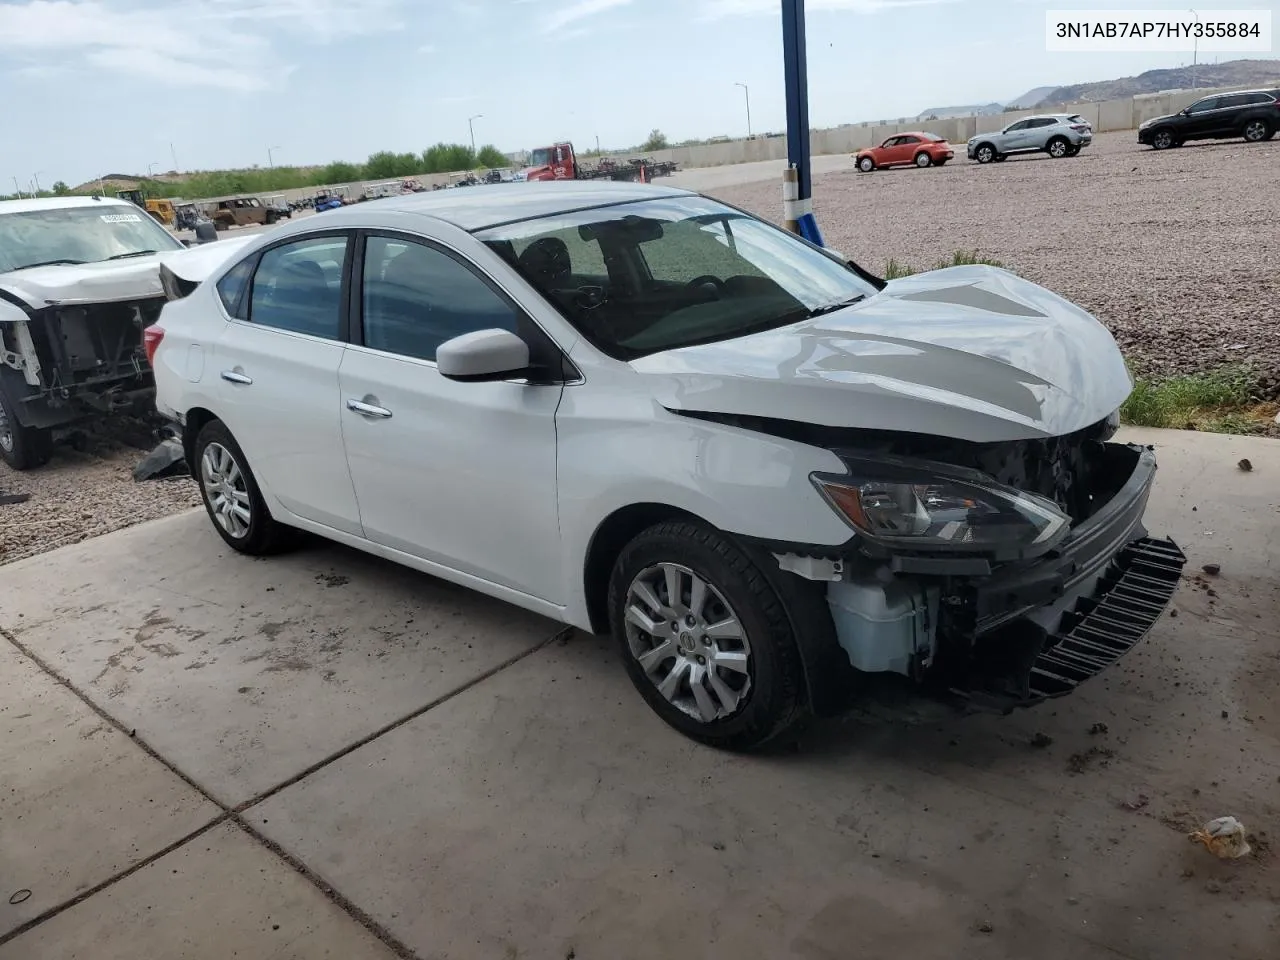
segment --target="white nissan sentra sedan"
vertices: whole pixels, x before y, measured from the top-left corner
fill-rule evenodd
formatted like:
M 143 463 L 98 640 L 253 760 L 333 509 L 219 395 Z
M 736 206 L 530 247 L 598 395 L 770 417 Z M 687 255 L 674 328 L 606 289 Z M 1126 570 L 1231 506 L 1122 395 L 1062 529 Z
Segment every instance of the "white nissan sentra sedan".
M 1166 608 L 1185 560 L 1172 541 L 1150 537 L 1141 523 L 1156 466 L 1149 448 L 1110 442 L 1131 383 L 1115 341 L 1094 318 L 1065 300 L 1006 271 L 983 266 L 950 268 L 889 282 L 729 205 L 675 188 L 615 183 L 540 183 L 482 187 L 377 200 L 270 230 L 211 270 L 208 250 L 170 260 L 162 273 L 169 301 L 146 337 L 162 412 L 182 424 L 186 452 L 217 534 L 243 554 L 271 553 L 301 529 L 382 556 L 597 634 L 613 633 L 634 684 L 660 718 L 699 741 L 746 749 L 846 704 L 868 674 L 898 673 L 966 706 L 1005 711 L 1066 693 L 1128 652 Z

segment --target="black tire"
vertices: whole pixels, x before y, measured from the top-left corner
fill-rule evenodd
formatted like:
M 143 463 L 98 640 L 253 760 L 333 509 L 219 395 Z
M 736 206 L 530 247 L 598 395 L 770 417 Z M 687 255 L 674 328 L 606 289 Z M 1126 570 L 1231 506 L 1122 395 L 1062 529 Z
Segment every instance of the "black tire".
M 914 161 L 915 165 L 919 168 L 926 168 L 932 165 L 933 162 L 931 157 L 926 151 L 921 151 L 915 156 Z
M 215 530 L 232 549 L 248 555 L 269 555 L 287 549 L 296 543 L 297 532 L 275 520 L 270 513 L 242 450 L 226 426 L 220 420 L 211 420 L 201 429 L 192 448 L 193 460 L 190 469 L 200 488 L 201 496 Z M 227 529 L 217 516 L 206 477 L 206 454 L 214 444 L 228 452 L 243 479 L 248 501 L 249 520 L 243 534 L 237 536 Z
M 1259 118 L 1246 122 L 1242 131 L 1242 135 L 1246 142 L 1255 143 L 1270 139 L 1274 134 L 1274 129 L 1266 120 Z
M 52 431 L 46 428 L 35 428 L 20 424 L 8 400 L 0 393 L 0 458 L 14 470 L 25 471 L 34 469 L 46 464 L 52 456 L 53 450 Z
M 1068 157 L 1071 146 L 1070 142 L 1064 137 L 1060 136 L 1055 136 L 1046 143 L 1045 152 L 1052 158 L 1059 159 Z
M 981 143 L 975 149 L 974 156 L 978 163 L 985 164 L 1001 158 L 991 143 Z
M 1068 149 L 1066 156 L 1071 157 L 1077 156 L 1080 152 L 1081 148 L 1078 146 L 1073 146 Z
M 1008 158 L 1008 154 L 997 154 L 994 158 L 995 162 L 1005 162 Z
M 874 162 L 870 156 L 864 156 L 857 161 L 857 165 L 859 170 L 864 173 L 871 172 L 876 168 Z
M 1158 150 L 1169 149 L 1180 145 L 1172 130 L 1165 128 L 1161 128 L 1152 132 L 1151 139 L 1151 144 L 1153 149 Z
M 607 593 L 610 624 L 631 680 L 647 703 L 666 723 L 692 739 L 721 749 L 744 750 L 760 746 L 809 718 L 809 710 L 804 697 L 799 653 L 785 606 L 757 565 L 734 543 L 710 526 L 695 522 L 674 521 L 657 524 L 635 537 L 622 551 L 614 566 Z M 628 638 L 626 612 L 629 593 L 634 581 L 659 564 L 677 564 L 702 578 L 736 615 L 749 645 L 747 665 L 749 685 L 742 688 L 741 700 L 730 714 L 708 721 L 692 715 L 666 699 L 638 661 Z M 721 679 L 736 682 L 741 678 L 735 673 L 721 672 Z M 684 640 L 694 642 L 689 633 L 682 632 L 673 650 Z

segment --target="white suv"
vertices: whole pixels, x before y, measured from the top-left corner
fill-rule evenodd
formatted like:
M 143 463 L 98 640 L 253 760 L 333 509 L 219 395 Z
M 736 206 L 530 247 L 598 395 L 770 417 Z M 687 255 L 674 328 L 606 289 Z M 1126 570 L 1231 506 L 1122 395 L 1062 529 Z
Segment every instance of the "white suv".
M 749 747 L 842 705 L 865 673 L 890 672 L 998 711 L 1061 695 L 1126 652 L 1165 609 L 1184 561 L 1173 543 L 1146 538 L 1141 521 L 1155 466 L 1150 449 L 1107 442 L 1131 382 L 1112 336 L 1087 313 L 1038 286 L 992 267 L 959 267 L 887 283 L 767 223 L 704 196 L 650 185 L 563 182 L 483 187 L 378 200 L 276 228 L 212 271 L 175 259 L 165 269 L 171 300 L 147 336 L 162 411 L 182 424 L 186 451 L 217 533 L 234 549 L 255 555 L 281 548 L 299 528 L 405 564 L 595 633 L 613 632 L 635 685 L 663 720 L 705 743 Z
M 1092 126 L 1080 115 L 1056 114 L 1024 118 L 1009 125 L 1000 131 L 977 135 L 967 141 L 967 157 L 983 164 L 1002 161 L 1012 154 L 1034 152 L 1043 152 L 1056 159 L 1075 156 L 1092 141 Z

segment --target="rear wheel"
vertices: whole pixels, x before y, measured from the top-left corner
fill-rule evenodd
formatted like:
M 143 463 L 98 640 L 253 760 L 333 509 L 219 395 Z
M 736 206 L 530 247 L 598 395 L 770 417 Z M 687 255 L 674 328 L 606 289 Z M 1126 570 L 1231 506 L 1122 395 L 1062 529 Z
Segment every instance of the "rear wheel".
M 983 143 L 978 146 L 975 152 L 975 158 L 981 164 L 986 164 L 998 159 L 1003 159 L 997 155 L 994 147 L 988 143 Z
M 687 736 L 716 747 L 750 749 L 777 736 L 807 716 L 802 694 L 799 655 L 784 604 L 752 559 L 722 534 L 701 523 L 674 521 L 652 526 L 629 543 L 616 561 L 609 585 L 608 605 L 612 631 L 619 644 L 631 680 L 648 704 L 665 722 Z
M 932 159 L 927 152 L 922 151 L 915 156 L 915 165 L 919 168 L 928 168 L 932 163 Z
M 1051 139 L 1046 146 L 1046 152 L 1053 158 L 1058 159 L 1063 158 L 1069 155 L 1070 145 L 1069 141 L 1062 137 L 1058 136 Z
M 1161 129 L 1153 132 L 1151 142 L 1153 149 L 1159 150 L 1168 149 L 1178 145 L 1171 129 Z
M 294 532 L 272 518 L 243 452 L 222 421 L 212 420 L 200 430 L 193 448 L 194 460 L 192 472 L 199 481 L 202 499 L 217 532 L 228 545 L 242 553 L 260 555 L 277 552 L 291 544 Z
M 871 157 L 865 156 L 858 160 L 857 165 L 859 170 L 863 172 L 872 172 L 875 168 L 875 164 Z
M 48 462 L 53 452 L 52 432 L 48 429 L 25 426 L 19 423 L 14 411 L 5 397 L 0 394 L 0 458 L 14 470 L 24 471 L 36 468 Z
M 1248 142 L 1260 142 L 1268 139 L 1273 135 L 1273 131 L 1267 121 L 1260 119 L 1256 119 L 1248 122 L 1244 127 L 1243 134 L 1244 139 Z

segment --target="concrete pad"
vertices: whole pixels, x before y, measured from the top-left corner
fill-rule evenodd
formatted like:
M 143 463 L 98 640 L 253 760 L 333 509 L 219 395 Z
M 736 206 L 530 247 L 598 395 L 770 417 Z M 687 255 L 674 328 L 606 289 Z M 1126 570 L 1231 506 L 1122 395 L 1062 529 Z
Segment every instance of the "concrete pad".
M 559 628 L 551 622 L 396 565 L 318 540 L 294 554 L 264 560 L 232 553 L 215 534 L 202 510 L 136 527 L 7 566 L 0 580 L 0 623 L 223 803 L 238 804 L 538 644 Z
M 6 641 L 0 638 L 0 935 L 96 886 L 211 822 L 221 811 L 94 712 Z
M 328 899 L 315 886 L 233 824 L 223 824 L 110 887 L 0 947 L 0 960 L 225 960 L 236 957 L 258 960 L 392 960 L 394 953 Z
M 1132 435 L 1161 445 L 1164 463 L 1151 513 L 1152 531 L 1170 529 L 1185 540 L 1194 564 L 1222 560 L 1214 597 L 1189 580 L 1176 600 L 1180 616 L 1163 620 L 1131 657 L 1069 698 L 1005 718 L 903 713 L 892 720 L 860 713 L 819 727 L 792 754 L 742 758 L 699 747 L 664 727 L 638 699 L 609 645 L 591 639 L 551 646 L 246 811 L 247 818 L 423 956 L 670 956 L 993 958 L 1127 957 L 1250 960 L 1274 954 L 1280 927 L 1280 863 L 1268 837 L 1280 820 L 1280 708 L 1280 592 L 1274 559 L 1280 444 L 1146 432 Z M 1223 863 L 1187 840 L 1187 831 L 1228 812 L 1244 820 L 1259 851 L 1245 861 Z M 1234 465 L 1245 454 L 1255 471 L 1243 476 Z

